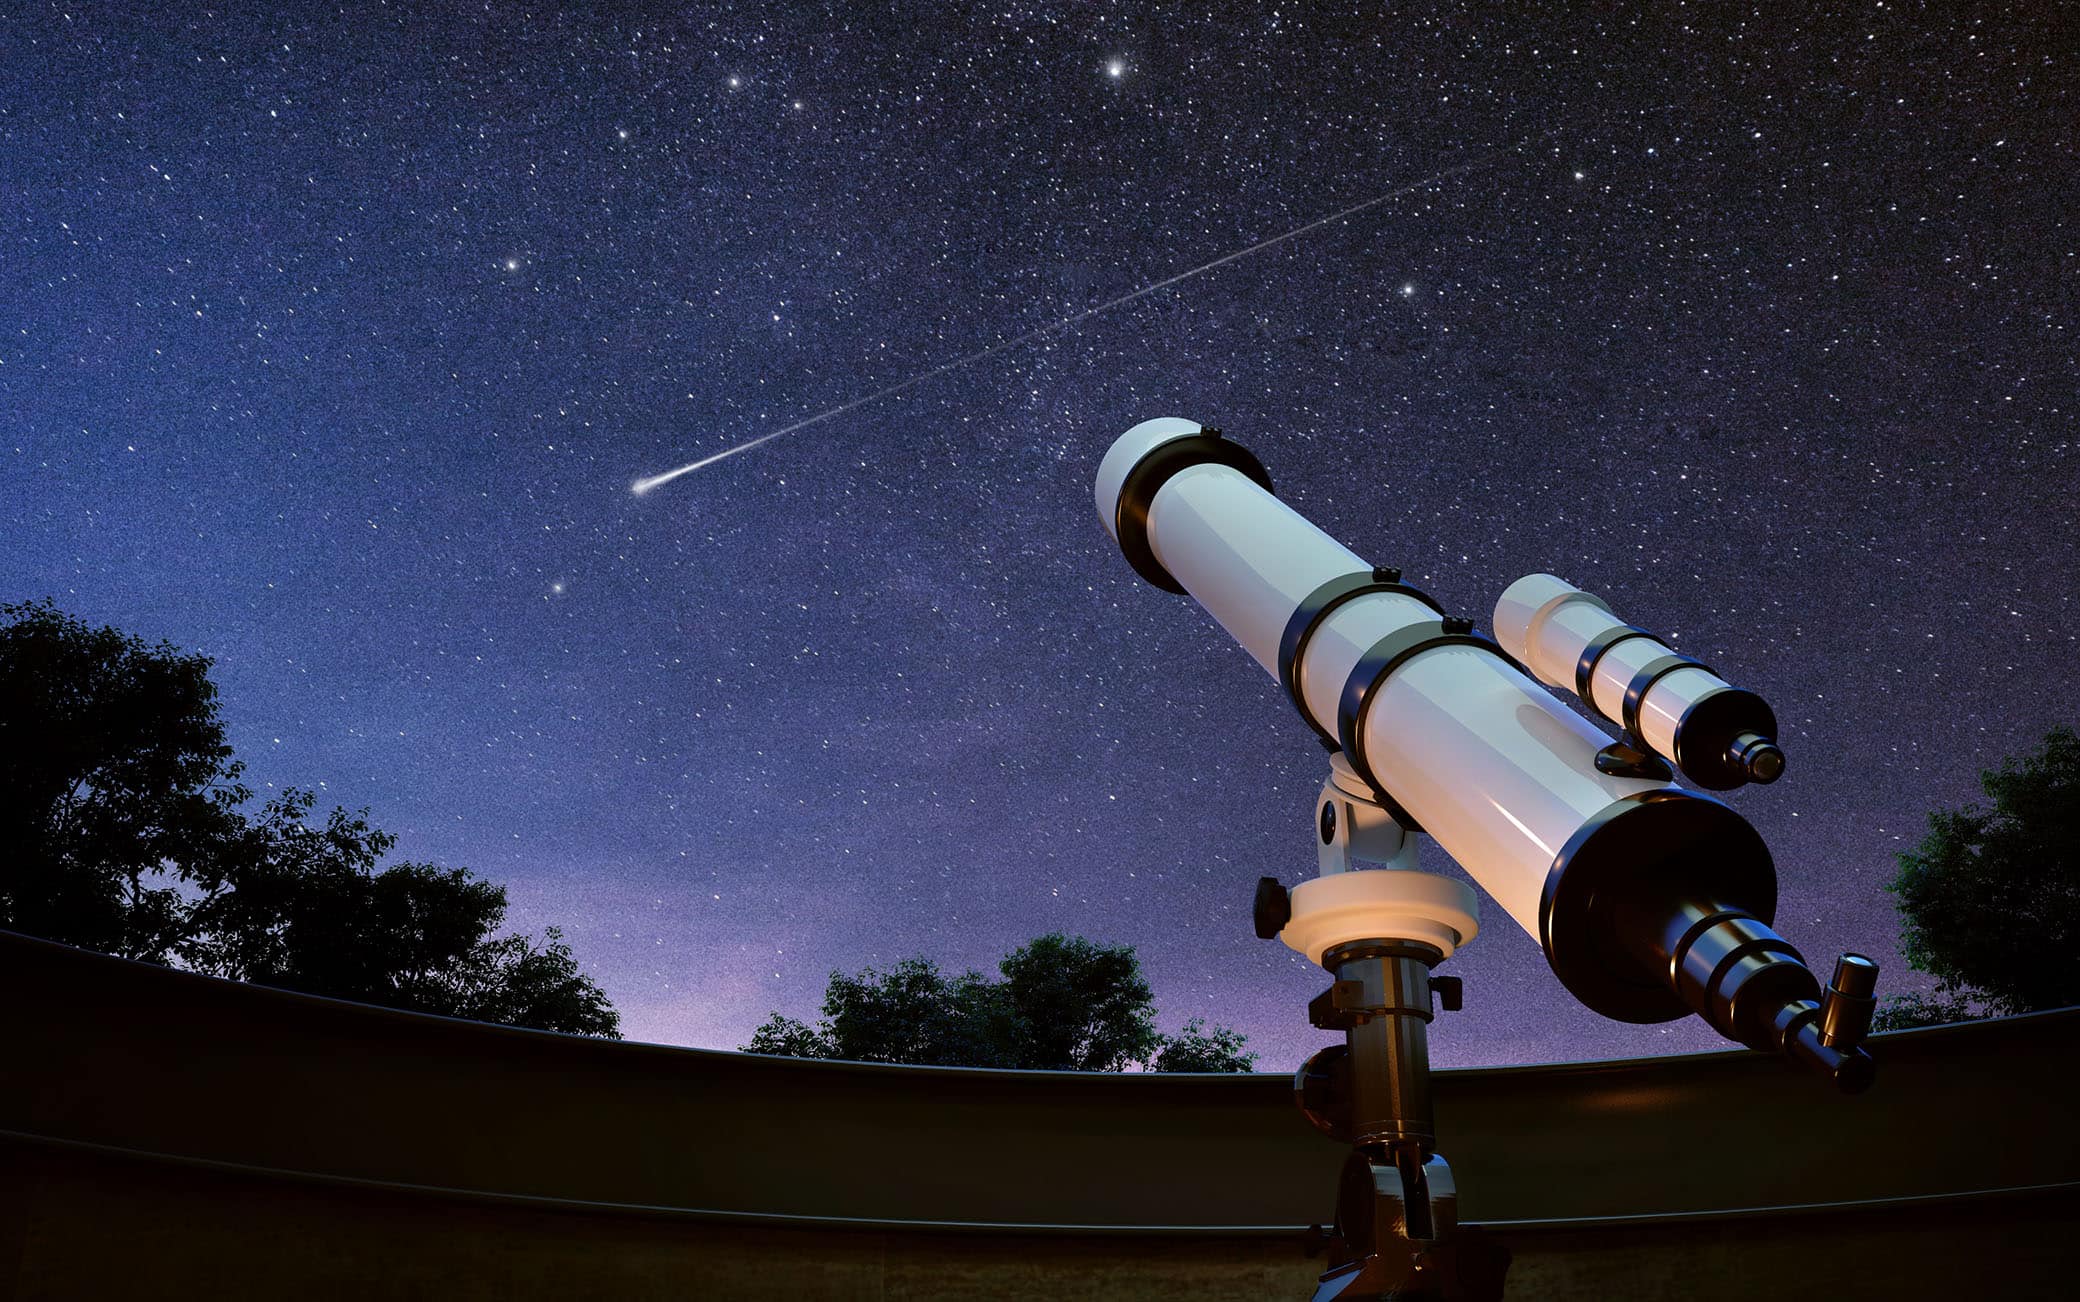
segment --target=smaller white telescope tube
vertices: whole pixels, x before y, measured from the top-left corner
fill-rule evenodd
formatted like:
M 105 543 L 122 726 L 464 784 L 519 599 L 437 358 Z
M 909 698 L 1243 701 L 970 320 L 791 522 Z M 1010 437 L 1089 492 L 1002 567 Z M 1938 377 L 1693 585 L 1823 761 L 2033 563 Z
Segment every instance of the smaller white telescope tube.
M 1498 643 L 1545 683 L 1577 694 L 1584 703 L 1646 748 L 1668 760 L 1698 785 L 1714 791 L 1777 780 L 1785 768 L 1774 714 L 1761 696 L 1730 684 L 1702 663 L 1674 651 L 1655 635 L 1620 620 L 1601 599 L 1549 574 L 1531 574 L 1511 585 L 1498 600 L 1493 623 Z

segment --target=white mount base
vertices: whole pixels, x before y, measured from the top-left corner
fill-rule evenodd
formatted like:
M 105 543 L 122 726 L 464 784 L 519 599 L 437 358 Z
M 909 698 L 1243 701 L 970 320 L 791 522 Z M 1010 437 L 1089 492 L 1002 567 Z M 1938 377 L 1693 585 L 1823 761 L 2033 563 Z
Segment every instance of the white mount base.
M 1401 825 L 1381 806 L 1341 753 L 1330 756 L 1330 775 L 1317 797 L 1315 814 L 1319 876 L 1289 891 L 1291 916 L 1280 935 L 1287 945 L 1319 964 L 1328 950 L 1356 940 L 1404 940 L 1434 946 L 1447 958 L 1478 932 L 1478 899 L 1466 883 L 1418 870 L 1417 835 Z
M 1341 872 L 1303 882 L 1290 891 L 1292 915 L 1279 936 L 1287 945 L 1319 964 L 1328 950 L 1356 940 L 1405 940 L 1434 946 L 1448 959 L 1459 946 L 1471 941 L 1478 932 L 1478 899 L 1470 886 L 1454 879 L 1418 871 L 1380 869 Z

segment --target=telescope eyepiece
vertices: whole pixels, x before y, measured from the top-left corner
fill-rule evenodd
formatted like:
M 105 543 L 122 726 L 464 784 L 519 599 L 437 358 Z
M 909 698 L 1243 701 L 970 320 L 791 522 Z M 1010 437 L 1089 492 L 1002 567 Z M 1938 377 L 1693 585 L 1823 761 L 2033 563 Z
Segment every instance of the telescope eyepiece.
M 1839 959 L 1822 1002 L 1819 1028 L 1822 1042 L 1832 1047 L 1847 1048 L 1860 1043 L 1868 1033 L 1874 1011 L 1874 992 L 1879 966 L 1867 957 L 1853 953 L 1844 953 Z
M 1785 758 L 1782 750 L 1772 739 L 1751 731 L 1740 733 L 1729 746 L 1728 761 L 1742 771 L 1750 782 L 1761 784 L 1773 783 L 1782 775 L 1785 765 Z

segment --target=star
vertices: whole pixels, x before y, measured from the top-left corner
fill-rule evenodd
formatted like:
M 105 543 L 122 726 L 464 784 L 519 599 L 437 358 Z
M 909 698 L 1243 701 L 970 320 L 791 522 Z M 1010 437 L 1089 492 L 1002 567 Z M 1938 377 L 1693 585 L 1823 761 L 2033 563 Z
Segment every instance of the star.
M 626 1013 L 630 1035 L 734 1048 L 769 1011 L 813 1018 L 825 975 L 912 956 L 983 965 L 1112 893 L 1103 938 L 1136 942 L 1162 1001 L 1202 993 L 1277 1066 L 1315 1051 L 1302 1010 L 1320 972 L 1303 954 L 1236 977 L 1255 940 L 1223 920 L 1265 860 L 1305 878 L 1312 814 L 1252 816 L 1319 789 L 1323 764 L 1296 713 L 1192 602 L 1149 590 L 1092 512 L 1091 479 L 1118 431 L 1163 413 L 1224 422 L 1334 538 L 1473 612 L 1533 568 L 1578 581 L 1648 628 L 1683 620 L 1685 645 L 1798 721 L 1806 808 L 1759 789 L 1741 807 L 1776 850 L 1808 922 L 1793 944 L 1893 949 L 1892 854 L 2049 722 L 2070 629 L 2054 623 L 2077 558 L 2030 524 L 2071 473 L 2058 264 L 2058 170 L 2014 165 L 2059 135 L 2056 78 L 2024 78 L 2032 22 L 1932 25 L 1925 44 L 1829 38 L 1820 61 L 1780 59 L 1741 117 L 1696 101 L 1679 67 L 1768 56 L 1779 32 L 1690 30 L 1672 5 L 1599 35 L 1596 78 L 1427 76 L 1283 20 L 1074 34 L 1022 3 L 975 24 L 800 25 L 748 15 L 633 27 L 569 5 L 548 39 L 519 46 L 481 4 L 449 15 L 471 59 L 368 26 L 237 15 L 164 33 L 150 126 L 114 100 L 96 131 L 53 117 L 0 155 L 0 264 L 41 286 L 0 335 L 0 380 L 13 402 L 0 505 L 0 605 L 50 593 L 96 622 L 218 653 L 232 743 L 276 786 L 331 777 L 341 802 L 403 832 L 399 856 L 465 864 L 539 903 Z M 1712 1048 L 1702 1022 L 1604 1030 L 1547 972 L 1537 941 L 1497 922 L 1468 975 L 1509 994 L 1440 1036 L 1440 1062 Z M 11 78 L 50 103 L 124 76 L 134 43 L 53 12 Z M 1560 67 L 1582 58 L 1505 5 L 1458 22 L 1450 39 Z M 1980 585 L 1905 624 L 1853 614 L 1962 557 Z M 1859 47 L 1853 140 L 1807 109 L 1838 93 L 1818 66 Z M 1029 113 L 1004 96 L 1067 74 L 1107 84 Z M 759 1003 L 760 948 L 821 947 Z M 172 557 L 138 547 L 110 504 L 195 542 Z M 987 885 L 945 870 L 973 842 L 1000 848 Z M 639 942 L 650 886 L 676 928 L 661 950 Z M 491 739 L 458 783 L 443 730 Z M 1378 132 L 1504 96 L 1451 129 Z M 1420 446 L 1422 480 L 1361 466 Z M 635 476 L 724 455 L 665 491 Z M 1901 500 L 1927 498 L 1945 527 L 1901 524 Z M 264 73 L 219 62 L 223 45 L 270 53 Z M 587 890 L 556 892 L 574 864 L 600 865 Z M 1906 437 L 1895 411 L 1902 379 L 1918 407 Z M 1880 991 L 1924 988 L 1898 963 Z M 1983 254 L 1936 233 L 1983 232 Z

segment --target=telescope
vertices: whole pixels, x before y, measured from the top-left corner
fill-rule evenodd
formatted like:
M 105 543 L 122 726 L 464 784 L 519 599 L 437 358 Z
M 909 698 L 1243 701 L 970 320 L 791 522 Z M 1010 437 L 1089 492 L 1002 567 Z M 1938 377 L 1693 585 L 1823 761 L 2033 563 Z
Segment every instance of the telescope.
M 1777 885 L 1769 848 L 1744 818 L 1718 799 L 1674 785 L 1675 771 L 1709 791 L 1777 780 L 1786 764 L 1768 703 L 1612 613 L 1605 602 L 1551 575 L 1529 575 L 1503 592 L 1489 638 L 1389 567 L 1370 565 L 1279 500 L 1262 462 L 1238 444 L 1190 420 L 1163 417 L 1130 428 L 1104 456 L 1095 481 L 1099 517 L 1136 572 L 1163 590 L 1191 596 L 1277 681 L 1331 758 L 1312 819 L 1320 874 L 1288 891 L 1275 876 L 1260 880 L 1253 913 L 1259 936 L 1281 938 L 1337 978 L 1309 1008 L 1315 1026 L 1345 1031 L 1346 1043 L 1316 1055 L 1295 1079 L 1300 1106 L 1321 1129 L 1354 1147 L 1340 1190 L 1332 1268 L 1317 1299 L 1386 1296 L 1500 1297 L 1495 1251 L 1454 1227 L 1456 1198 L 1430 1122 L 1426 1038 L 1435 996 L 1456 1008 L 1459 985 L 1430 971 L 1478 933 L 1478 898 L 1464 883 L 1416 870 L 1416 836 L 1428 834 L 1539 944 L 1560 983 L 1587 1007 L 1616 1020 L 1649 1024 L 1695 1014 L 1733 1041 L 1790 1059 L 1853 1094 L 1871 1084 L 1875 1066 L 1865 1050 L 1877 965 L 1845 953 L 1825 991 L 1794 947 L 1772 929 Z M 1540 684 L 1571 691 L 1622 734 L 1609 737 Z

